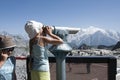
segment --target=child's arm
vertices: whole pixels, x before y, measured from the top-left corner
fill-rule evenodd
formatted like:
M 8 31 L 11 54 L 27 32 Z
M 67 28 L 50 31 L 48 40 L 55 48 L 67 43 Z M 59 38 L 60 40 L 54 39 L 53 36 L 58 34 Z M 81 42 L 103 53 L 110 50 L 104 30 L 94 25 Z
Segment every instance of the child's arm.
M 57 45 L 58 44 L 62 44 L 63 42 L 63 40 L 59 37 L 53 34 L 52 32 L 52 28 L 47 26 L 45 31 L 47 35 L 48 34 L 51 38 L 45 36 L 41 36 L 41 39 L 42 37 L 44 41 L 51 44 Z
M 52 38 L 44 37 L 44 38 L 46 42 L 53 44 L 59 44 L 63 43 L 63 41 L 60 37 L 55 35 L 55 34 L 52 33 L 52 28 L 47 26 L 46 28 L 46 32 L 45 30 L 46 34 L 47 34 Z

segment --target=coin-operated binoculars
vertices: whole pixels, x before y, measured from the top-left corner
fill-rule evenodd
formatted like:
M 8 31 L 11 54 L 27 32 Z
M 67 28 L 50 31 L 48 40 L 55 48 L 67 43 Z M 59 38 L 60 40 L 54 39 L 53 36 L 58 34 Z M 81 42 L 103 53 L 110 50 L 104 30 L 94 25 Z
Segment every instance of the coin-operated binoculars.
M 65 62 L 65 58 L 68 53 L 72 51 L 72 49 L 67 42 L 67 38 L 68 34 L 75 33 L 79 30 L 76 30 L 72 28 L 62 28 L 54 27 L 53 33 L 58 36 L 62 38 L 64 41 L 64 43 L 62 44 L 50 47 L 49 49 L 55 57 L 56 59 L 56 80 L 66 80 L 66 69 Z

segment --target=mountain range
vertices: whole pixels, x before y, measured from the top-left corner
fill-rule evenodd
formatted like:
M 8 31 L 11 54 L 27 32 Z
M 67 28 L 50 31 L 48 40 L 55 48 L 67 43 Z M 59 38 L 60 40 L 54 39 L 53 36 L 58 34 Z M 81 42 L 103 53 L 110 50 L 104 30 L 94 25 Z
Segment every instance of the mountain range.
M 79 32 L 75 33 L 77 34 L 72 34 L 68 35 L 67 39 L 71 46 L 74 47 L 78 47 L 83 44 L 86 44 L 92 46 L 104 45 L 107 46 L 115 45 L 120 39 L 120 32 L 118 32 L 111 30 L 106 30 L 92 26 L 89 27 L 85 29 L 80 29 Z
M 81 27 L 80 30 L 75 34 L 70 34 L 67 36 L 67 40 L 69 44 L 73 47 L 77 47 L 77 49 L 80 45 L 85 44 L 90 46 L 94 46 L 103 45 L 108 46 L 115 45 L 120 39 L 120 32 L 113 31 L 109 30 L 102 29 L 97 27 L 91 26 L 90 27 L 82 29 Z M 17 47 L 21 48 L 25 47 L 23 48 L 28 47 L 28 40 L 27 40 L 28 38 L 24 35 L 12 35 L 4 31 L 2 32 L 0 32 L 0 34 L 2 34 L 9 35 L 13 37 L 15 42 L 16 42 L 17 46 Z M 27 49 L 29 48 L 25 48 Z

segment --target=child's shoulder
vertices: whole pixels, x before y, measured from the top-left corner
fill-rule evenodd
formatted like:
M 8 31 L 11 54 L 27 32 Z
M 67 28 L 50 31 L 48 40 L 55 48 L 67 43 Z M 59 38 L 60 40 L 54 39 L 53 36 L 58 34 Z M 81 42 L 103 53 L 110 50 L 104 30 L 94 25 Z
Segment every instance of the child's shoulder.
M 16 59 L 15 56 L 11 56 L 9 57 L 12 63 L 15 64 L 16 63 Z

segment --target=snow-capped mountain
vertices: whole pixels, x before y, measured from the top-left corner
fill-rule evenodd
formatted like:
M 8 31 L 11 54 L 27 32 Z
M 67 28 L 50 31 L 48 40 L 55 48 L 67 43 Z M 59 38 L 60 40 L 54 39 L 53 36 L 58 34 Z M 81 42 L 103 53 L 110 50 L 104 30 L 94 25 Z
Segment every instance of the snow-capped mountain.
M 67 39 L 68 39 L 68 41 L 71 45 L 75 47 L 79 47 L 80 45 L 84 43 L 88 45 L 94 46 L 101 45 L 106 45 L 107 46 L 116 44 L 120 39 L 120 33 L 118 32 L 107 30 L 102 29 L 95 27 L 91 26 L 85 29 L 80 29 L 80 31 L 75 34 L 69 35 Z

